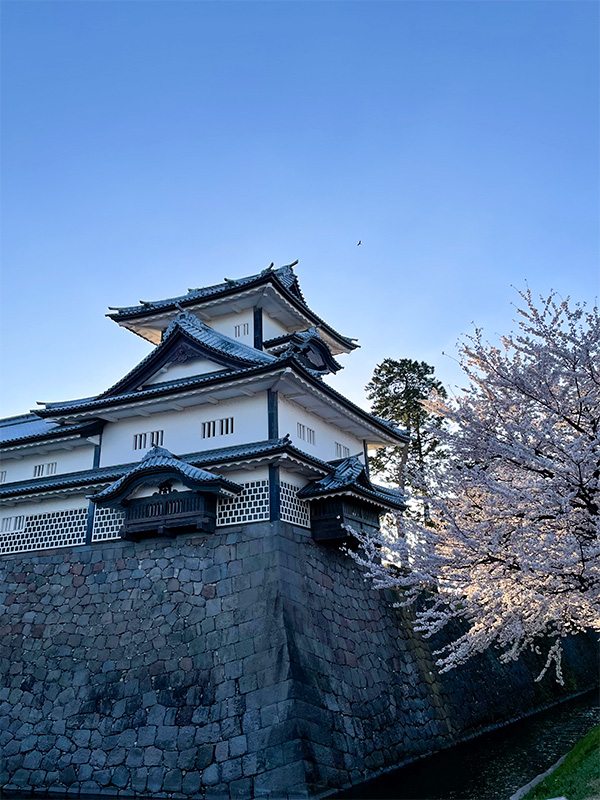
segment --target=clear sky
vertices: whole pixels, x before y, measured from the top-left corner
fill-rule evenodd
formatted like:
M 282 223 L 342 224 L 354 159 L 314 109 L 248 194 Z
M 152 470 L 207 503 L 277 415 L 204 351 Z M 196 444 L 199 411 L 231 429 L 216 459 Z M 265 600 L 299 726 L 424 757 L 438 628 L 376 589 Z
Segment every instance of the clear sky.
M 297 270 L 309 305 L 343 334 L 358 338 L 363 348 L 347 357 L 334 385 L 359 403 L 375 364 L 386 357 L 425 359 L 447 385 L 461 382 L 452 354 L 457 337 L 478 323 L 491 336 L 512 326 L 514 285 L 593 301 L 598 293 L 599 235 L 598 4 L 594 2 L 451 2 L 251 2 L 59 2 L 2 2 L 2 414 L 17 414 L 34 407 L 36 401 L 55 401 L 96 394 L 118 379 L 148 352 L 150 345 L 103 317 L 107 307 L 176 295 L 194 287 L 255 273 L 274 261 L 278 266 L 299 259 Z

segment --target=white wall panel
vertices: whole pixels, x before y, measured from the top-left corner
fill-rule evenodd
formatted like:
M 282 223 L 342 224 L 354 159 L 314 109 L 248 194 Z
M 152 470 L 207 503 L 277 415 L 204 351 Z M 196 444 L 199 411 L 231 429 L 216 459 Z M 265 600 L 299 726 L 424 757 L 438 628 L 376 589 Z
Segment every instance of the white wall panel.
M 247 309 L 238 313 L 214 317 L 208 324 L 215 330 L 226 335 L 231 338 L 250 346 L 253 347 L 254 343 L 253 320 L 253 309 Z M 236 326 L 242 326 L 248 324 L 248 333 L 245 335 L 235 336 L 235 330 Z
M 44 454 L 37 454 L 18 459 L 14 458 L 3 460 L 0 466 L 1 470 L 6 470 L 7 474 L 5 484 L 17 481 L 30 480 L 34 478 L 34 465 L 57 462 L 56 475 L 91 469 L 93 465 L 94 446 L 90 444 L 75 447 L 71 450 L 51 450 Z
M 171 381 L 224 370 L 225 367 L 211 360 L 202 358 L 198 358 L 182 363 L 174 363 L 153 375 L 144 385 L 148 386 L 167 382 Z
M 336 459 L 335 445 L 336 441 L 349 448 L 350 455 L 363 455 L 362 441 L 300 406 L 279 396 L 279 436 L 289 433 L 293 444 L 299 449 L 327 461 Z M 315 444 L 311 445 L 299 438 L 297 434 L 297 422 L 299 422 L 313 429 L 315 433 Z
M 136 461 L 142 458 L 147 450 L 133 450 L 133 434 L 164 430 L 163 446 L 176 455 L 260 441 L 268 438 L 267 411 L 267 396 L 265 391 L 254 396 L 235 399 L 214 404 L 206 403 L 187 409 L 125 419 L 106 425 L 103 433 L 101 455 L 101 466 L 108 466 Z M 234 433 L 202 439 L 202 422 L 234 416 Z
M 263 340 L 279 337 L 288 333 L 288 329 L 279 321 L 269 316 L 267 312 L 263 310 Z

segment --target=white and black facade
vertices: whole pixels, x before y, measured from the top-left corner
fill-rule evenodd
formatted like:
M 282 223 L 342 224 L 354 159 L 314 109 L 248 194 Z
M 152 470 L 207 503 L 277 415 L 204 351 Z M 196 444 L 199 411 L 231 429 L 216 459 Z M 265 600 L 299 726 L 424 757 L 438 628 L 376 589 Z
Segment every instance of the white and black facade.
M 406 443 L 407 435 L 354 405 L 322 380 L 341 368 L 334 356 L 354 350 L 357 343 L 333 330 L 306 305 L 292 265 L 189 292 L 185 296 L 111 310 L 110 318 L 155 346 L 148 356 L 113 386 L 94 398 L 46 404 L 36 411 L 0 421 L 1 485 L 0 554 L 91 544 L 113 539 L 170 536 L 192 531 L 212 533 L 225 526 L 281 520 L 311 529 L 315 539 L 336 539 L 345 535 L 341 524 L 377 525 L 380 512 L 404 507 L 400 494 L 371 484 L 366 463 L 367 449 Z

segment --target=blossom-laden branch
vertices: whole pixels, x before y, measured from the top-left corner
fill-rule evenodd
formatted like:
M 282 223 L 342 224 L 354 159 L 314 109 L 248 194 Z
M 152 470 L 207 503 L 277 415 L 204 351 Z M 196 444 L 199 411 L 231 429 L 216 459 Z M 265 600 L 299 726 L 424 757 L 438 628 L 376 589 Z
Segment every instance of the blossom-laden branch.
M 600 318 L 597 310 L 549 295 L 538 308 L 529 290 L 520 294 L 524 304 L 519 310 L 519 332 L 503 337 L 499 347 L 485 343 L 480 329 L 460 343 L 460 361 L 469 381 L 468 389 L 451 401 L 439 396 L 423 403 L 430 414 L 444 417 L 449 424 L 435 430 L 447 457 L 430 465 L 430 473 L 423 479 L 435 490 L 431 499 L 431 528 L 409 518 L 400 518 L 397 525 L 372 534 L 356 533 L 360 546 L 356 559 L 363 564 L 376 587 L 400 589 L 403 604 L 412 603 L 425 589 L 430 592 L 424 609 L 417 612 L 417 628 L 430 636 L 458 617 L 465 621 L 465 633 L 438 652 L 440 671 L 451 669 L 491 646 L 500 648 L 502 661 L 515 660 L 527 649 L 539 647 L 540 640 L 552 642 L 542 676 L 554 662 L 558 681 L 562 681 L 560 665 L 561 640 L 569 634 L 600 629 Z

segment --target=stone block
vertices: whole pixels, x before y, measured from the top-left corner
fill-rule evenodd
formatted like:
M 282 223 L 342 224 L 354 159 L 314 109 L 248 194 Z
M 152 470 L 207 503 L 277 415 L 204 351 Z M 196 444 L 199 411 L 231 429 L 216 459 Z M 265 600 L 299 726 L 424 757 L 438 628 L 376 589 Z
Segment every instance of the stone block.
M 167 772 L 164 779 L 163 786 L 164 791 L 171 792 L 178 792 L 181 790 L 182 782 L 182 774 L 180 769 L 172 769 Z
M 218 764 L 212 764 L 204 770 L 202 774 L 202 782 L 207 786 L 215 785 L 219 782 L 220 778 L 220 770 Z
M 163 757 L 163 751 L 153 746 L 148 747 L 144 748 L 144 765 L 150 767 L 156 766 L 162 763 Z
M 200 773 L 196 771 L 186 773 L 182 780 L 181 791 L 185 796 L 192 796 L 197 794 L 201 785 L 201 777 Z
M 162 791 L 165 772 L 165 768 L 158 766 L 154 766 L 149 769 L 148 775 L 147 790 L 151 793 L 158 793 Z
M 202 771 L 212 763 L 214 756 L 214 745 L 204 744 L 197 747 L 196 752 L 196 759 L 195 763 L 196 769 Z

